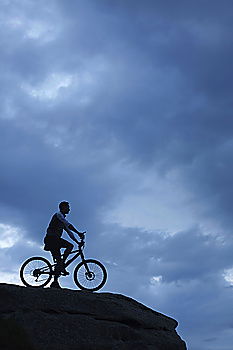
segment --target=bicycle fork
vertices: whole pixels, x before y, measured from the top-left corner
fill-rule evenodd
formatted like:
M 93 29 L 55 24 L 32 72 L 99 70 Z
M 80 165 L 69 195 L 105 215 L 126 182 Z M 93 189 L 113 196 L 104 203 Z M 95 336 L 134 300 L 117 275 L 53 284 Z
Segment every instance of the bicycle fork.
M 86 263 L 84 255 L 82 251 L 81 251 L 80 255 L 81 259 L 82 260 L 85 267 L 87 276 L 91 277 L 89 276 L 91 276 L 91 272 L 90 271 L 87 263 Z

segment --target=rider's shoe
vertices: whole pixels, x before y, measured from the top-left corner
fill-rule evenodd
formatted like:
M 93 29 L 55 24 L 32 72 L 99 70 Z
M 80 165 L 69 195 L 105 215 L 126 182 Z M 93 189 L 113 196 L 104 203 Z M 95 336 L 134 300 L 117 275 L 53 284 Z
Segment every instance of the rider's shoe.
M 65 263 L 63 260 L 62 263 L 60 267 L 60 269 L 61 275 L 65 276 L 69 275 L 69 273 L 65 268 Z
M 58 274 L 63 275 L 61 276 L 65 276 L 69 275 L 69 273 L 65 268 L 64 262 L 59 262 L 56 267 L 55 270 L 57 273 Z
M 59 283 L 57 282 L 59 281 L 53 281 L 50 286 L 50 288 L 62 289 L 61 288 L 61 287 Z

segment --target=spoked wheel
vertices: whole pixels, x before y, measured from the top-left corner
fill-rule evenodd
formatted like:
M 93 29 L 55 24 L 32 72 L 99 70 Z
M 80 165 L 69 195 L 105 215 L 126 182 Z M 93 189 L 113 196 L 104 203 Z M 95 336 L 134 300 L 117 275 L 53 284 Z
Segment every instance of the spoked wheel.
M 107 279 L 107 272 L 105 268 L 99 261 L 93 259 L 89 259 L 83 261 L 77 265 L 74 271 L 74 280 L 77 286 L 81 289 L 85 290 L 94 291 L 98 290 L 103 287 Z
M 46 259 L 42 257 L 32 257 L 25 261 L 21 267 L 20 272 L 20 277 L 24 285 L 31 287 L 43 287 L 49 283 L 52 277 L 52 267 L 49 261 Z

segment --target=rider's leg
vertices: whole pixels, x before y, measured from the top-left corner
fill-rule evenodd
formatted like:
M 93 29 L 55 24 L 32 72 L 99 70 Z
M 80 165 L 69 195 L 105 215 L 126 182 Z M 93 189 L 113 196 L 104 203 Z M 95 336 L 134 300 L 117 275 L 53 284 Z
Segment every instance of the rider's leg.
M 59 276 L 55 276 L 57 275 L 60 275 L 60 271 L 61 273 L 62 271 L 63 275 L 67 275 L 70 273 L 65 270 L 65 261 L 72 250 L 73 248 L 73 244 L 68 241 L 61 238 L 59 238 L 53 240 L 52 245 L 51 252 L 54 260 L 56 260 L 57 264 L 55 268 L 55 274 L 56 272 L 58 273 L 54 275 L 57 280 Z M 61 256 L 60 248 L 66 248 L 63 255 L 63 259 Z
M 60 242 L 58 237 L 50 236 L 46 236 L 45 240 L 46 250 L 48 250 L 51 252 L 53 259 L 56 264 L 55 269 L 54 281 L 52 282 L 50 287 L 53 288 L 60 288 L 60 286 L 58 282 L 58 278 L 60 277 L 60 273 L 62 269 L 63 265 L 60 249 Z
M 66 260 L 68 256 L 71 252 L 74 246 L 73 244 L 66 240 L 61 238 L 60 241 L 61 242 L 61 246 L 62 248 L 66 248 L 63 255 L 63 262 L 65 263 Z
M 62 261 L 60 249 L 56 247 L 57 248 L 52 249 L 51 252 L 51 253 L 53 257 L 54 262 L 56 262 L 55 270 L 55 274 L 54 281 L 57 281 L 60 275 L 60 273 L 63 267 L 63 261 Z
M 64 256 L 62 259 L 60 249 L 56 249 L 58 250 L 53 250 L 52 254 L 55 261 L 56 261 L 55 272 L 55 276 L 54 280 L 58 280 L 59 276 L 60 278 L 60 273 L 62 273 L 64 275 L 69 275 L 69 273 L 65 268 L 65 263 Z M 73 245 L 71 243 L 71 247 L 68 247 L 65 252 L 69 254 L 72 249 Z
M 65 268 L 65 262 L 68 256 L 72 250 L 73 248 L 73 244 L 61 238 L 59 240 L 59 244 L 60 248 L 66 248 L 64 252 L 63 257 L 61 257 L 60 249 L 57 251 L 56 252 L 55 256 L 57 261 L 57 265 L 56 267 L 59 274 L 59 276 L 61 272 L 63 276 L 69 275 L 69 273 Z M 55 276 L 57 280 L 59 278 Z M 56 270 L 55 271 L 56 273 Z

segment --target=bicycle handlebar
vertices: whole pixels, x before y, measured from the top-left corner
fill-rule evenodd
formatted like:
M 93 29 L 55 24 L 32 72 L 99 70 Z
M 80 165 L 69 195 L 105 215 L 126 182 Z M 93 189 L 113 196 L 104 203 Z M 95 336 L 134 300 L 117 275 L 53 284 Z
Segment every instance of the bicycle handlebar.
M 79 244 L 79 246 L 83 247 L 85 242 L 84 243 L 85 235 L 86 231 L 82 232 L 83 236 L 82 235 L 81 242 Z
M 82 235 L 81 241 L 83 241 L 84 240 L 86 231 L 82 232 L 83 236 Z

